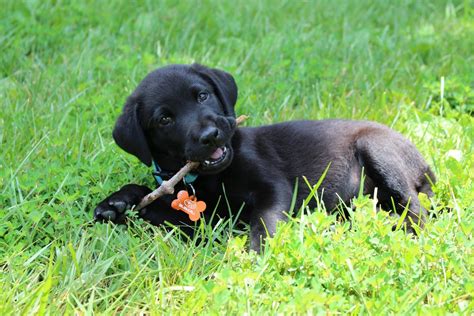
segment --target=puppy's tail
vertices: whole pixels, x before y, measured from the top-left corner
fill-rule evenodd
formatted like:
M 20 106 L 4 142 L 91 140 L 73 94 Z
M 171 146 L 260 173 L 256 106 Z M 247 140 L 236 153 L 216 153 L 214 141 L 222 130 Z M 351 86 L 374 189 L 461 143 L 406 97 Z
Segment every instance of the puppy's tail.
M 430 167 L 427 166 L 425 172 L 421 175 L 420 184 L 417 189 L 418 193 L 425 193 L 428 197 L 432 197 L 433 195 L 432 187 L 436 182 L 436 177 L 432 171 Z

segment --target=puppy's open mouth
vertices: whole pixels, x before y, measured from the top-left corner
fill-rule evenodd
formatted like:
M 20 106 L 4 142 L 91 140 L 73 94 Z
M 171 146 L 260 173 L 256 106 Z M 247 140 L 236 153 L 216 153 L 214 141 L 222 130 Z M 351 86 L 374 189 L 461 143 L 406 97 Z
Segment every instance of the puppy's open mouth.
M 223 146 L 218 148 L 206 159 L 202 161 L 198 169 L 200 171 L 204 173 L 214 173 L 219 172 L 226 168 L 230 163 L 232 159 L 231 148 L 227 146 Z
M 220 148 L 217 148 L 213 154 L 207 159 L 202 162 L 203 165 L 206 166 L 212 166 L 218 164 L 224 160 L 227 154 L 227 148 L 228 147 L 224 146 Z

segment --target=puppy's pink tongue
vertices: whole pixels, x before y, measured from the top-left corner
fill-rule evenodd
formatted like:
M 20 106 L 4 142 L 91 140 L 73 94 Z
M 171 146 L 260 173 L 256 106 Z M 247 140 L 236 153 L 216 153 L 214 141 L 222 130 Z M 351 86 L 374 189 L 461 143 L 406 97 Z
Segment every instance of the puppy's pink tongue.
M 223 153 L 223 152 L 222 148 L 218 148 L 210 157 L 212 159 L 216 160 L 222 157 Z

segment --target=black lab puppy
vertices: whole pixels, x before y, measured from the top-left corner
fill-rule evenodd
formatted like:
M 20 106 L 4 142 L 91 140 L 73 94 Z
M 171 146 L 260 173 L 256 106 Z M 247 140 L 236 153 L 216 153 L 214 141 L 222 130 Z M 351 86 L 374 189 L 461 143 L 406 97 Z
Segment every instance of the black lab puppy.
M 200 166 L 188 181 L 199 198 L 209 205 L 204 215 L 208 220 L 225 190 L 231 211 L 236 212 L 244 205 L 239 218 L 251 226 L 251 249 L 259 251 L 263 237 L 274 234 L 277 222 L 287 219 L 285 213 L 289 210 L 296 180 L 305 175 L 311 183 L 316 183 L 326 168 L 330 166 L 318 193 L 328 210 L 334 210 L 340 201 L 347 203 L 359 192 L 363 169 L 366 176 L 363 185 L 366 194 L 371 194 L 377 186 L 380 206 L 392 210 L 392 198 L 398 213 L 409 207 L 406 225 L 411 230 L 413 222 L 422 227 L 426 214 L 418 199 L 419 191 L 432 196 L 430 184 L 436 179 L 416 147 L 401 135 L 385 126 L 373 122 L 344 120 L 296 121 L 254 128 L 236 128 L 234 106 L 237 99 L 237 86 L 232 76 L 223 71 L 194 64 L 166 66 L 150 73 L 139 85 L 127 101 L 113 131 L 114 140 L 125 151 L 136 156 L 146 165 L 156 164 L 158 181 L 167 179 L 188 161 L 201 162 Z M 97 220 L 108 220 L 118 223 L 124 222 L 126 210 L 137 204 L 152 189 L 138 184 L 128 184 L 102 201 L 95 210 L 94 215 Z M 157 226 L 166 221 L 176 225 L 192 223 L 186 214 L 170 208 L 173 196 L 165 196 L 146 207 L 139 215 Z M 309 193 L 307 185 L 299 179 L 296 201 L 302 201 Z M 222 204 L 217 210 L 217 217 L 230 216 L 228 207 Z M 184 184 L 175 189 L 184 189 Z

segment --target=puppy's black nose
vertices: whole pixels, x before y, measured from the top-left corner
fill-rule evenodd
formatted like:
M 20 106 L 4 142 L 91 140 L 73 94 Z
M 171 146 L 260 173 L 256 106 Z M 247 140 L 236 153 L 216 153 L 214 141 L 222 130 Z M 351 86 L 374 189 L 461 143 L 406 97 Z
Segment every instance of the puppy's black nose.
M 219 130 L 215 127 L 206 127 L 199 139 L 199 142 L 204 145 L 209 146 L 216 146 L 220 145 L 219 142 L 220 135 Z

